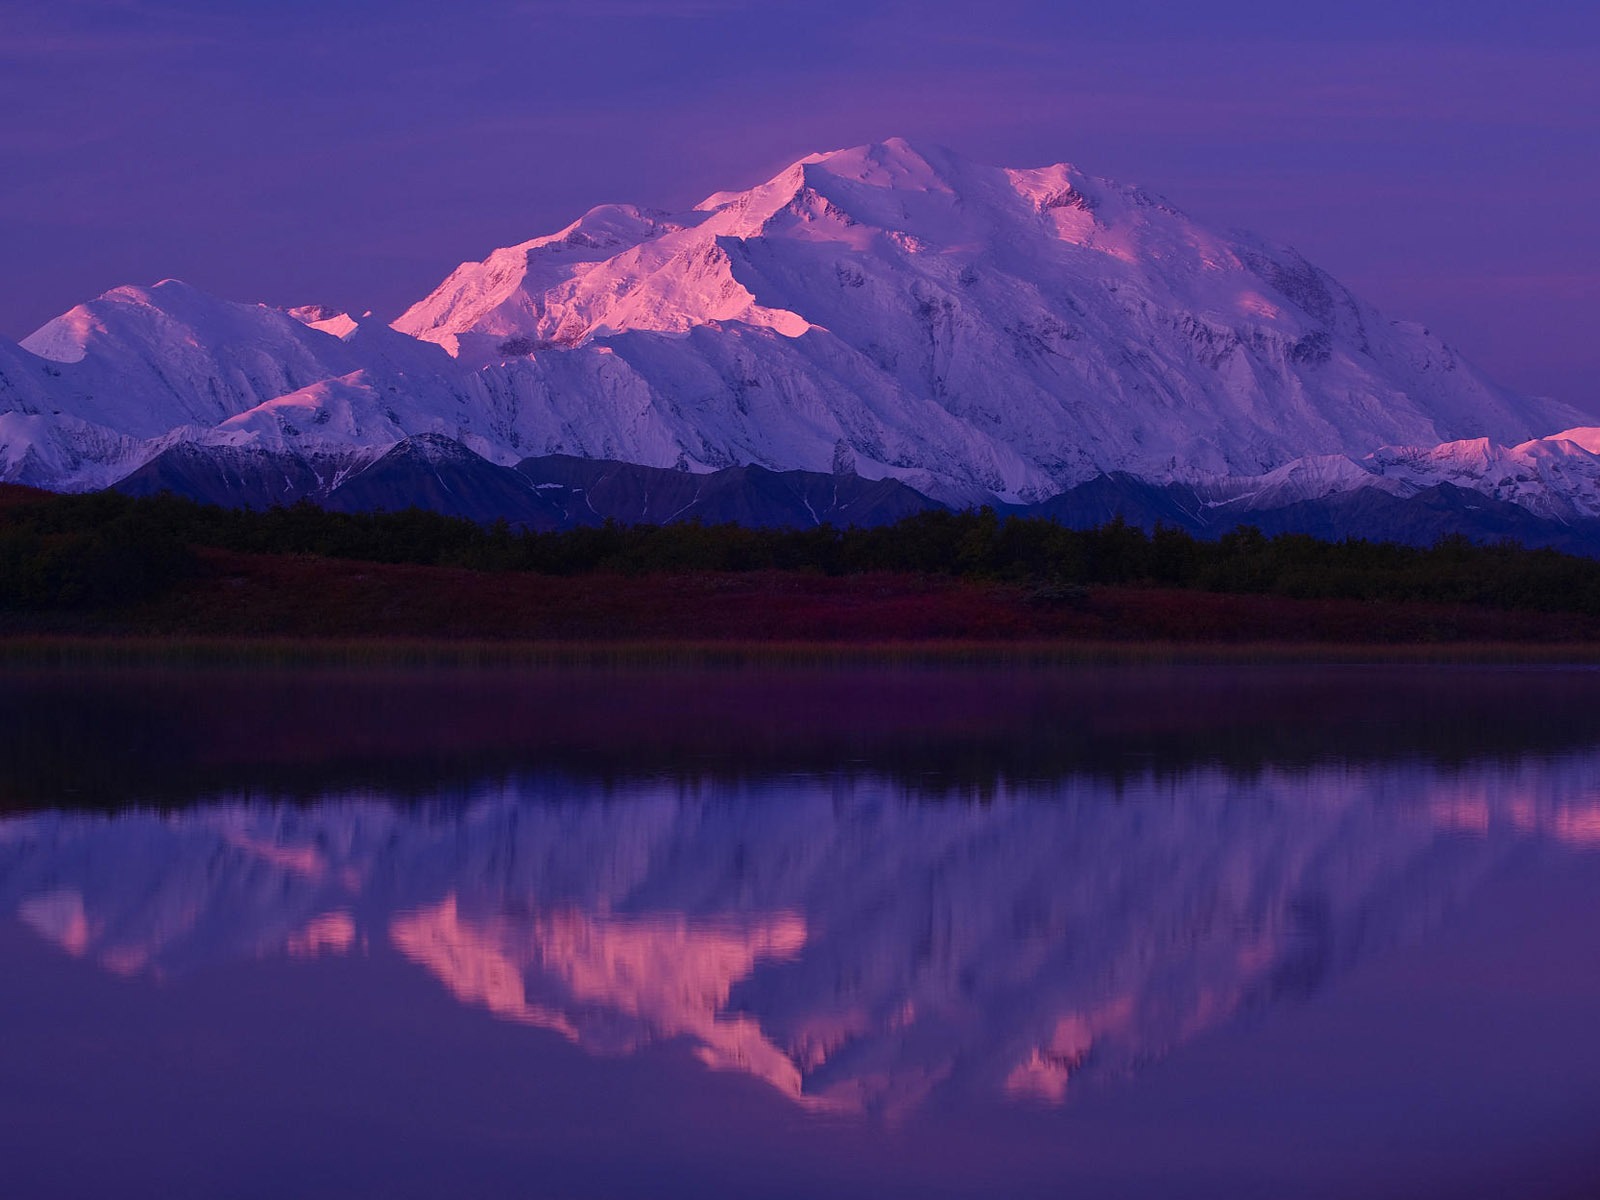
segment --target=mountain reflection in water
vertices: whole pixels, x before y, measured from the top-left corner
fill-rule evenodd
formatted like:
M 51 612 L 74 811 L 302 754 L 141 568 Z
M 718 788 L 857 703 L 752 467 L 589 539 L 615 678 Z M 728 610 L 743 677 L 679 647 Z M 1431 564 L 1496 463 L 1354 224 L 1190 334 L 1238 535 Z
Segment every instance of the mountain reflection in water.
M 333 794 L 308 805 L 234 797 L 176 811 L 32 812 L 0 821 L 0 907 L 70 954 L 124 975 L 175 978 L 240 959 L 397 953 L 467 1006 L 557 1034 L 598 1055 L 624 1055 L 663 1039 L 687 1043 L 708 1068 L 746 1073 L 808 1110 L 898 1118 L 937 1094 L 1053 1104 L 1097 1080 L 1131 1077 L 1234 1016 L 1317 990 L 1369 953 L 1420 939 L 1512 855 L 1567 855 L 1600 849 L 1600 753 L 1593 750 L 1445 765 L 1418 760 L 1231 771 L 1214 765 L 997 785 L 982 803 L 926 802 L 901 780 L 870 772 L 615 783 L 548 774 L 489 781 L 445 800 L 398 803 L 372 792 Z

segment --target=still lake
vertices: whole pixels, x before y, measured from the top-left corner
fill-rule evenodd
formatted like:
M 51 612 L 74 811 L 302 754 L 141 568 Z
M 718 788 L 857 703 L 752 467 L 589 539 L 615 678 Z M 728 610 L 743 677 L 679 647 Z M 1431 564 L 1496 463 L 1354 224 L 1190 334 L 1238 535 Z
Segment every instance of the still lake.
M 1600 671 L 1576 668 L 1281 666 L 1034 669 L 598 670 L 6 670 L 0 686 L 0 1194 L 18 1197 L 1037 1197 L 1580 1197 L 1600 1190 Z

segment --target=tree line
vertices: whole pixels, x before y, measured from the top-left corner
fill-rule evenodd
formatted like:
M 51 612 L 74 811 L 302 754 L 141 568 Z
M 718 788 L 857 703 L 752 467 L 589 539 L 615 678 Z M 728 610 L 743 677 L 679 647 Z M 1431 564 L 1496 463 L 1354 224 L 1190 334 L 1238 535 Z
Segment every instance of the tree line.
M 488 526 L 417 509 L 349 514 L 328 511 L 308 502 L 256 511 L 206 505 L 169 495 L 141 498 L 103 492 L 45 498 L 0 509 L 0 608 L 31 610 L 100 608 L 131 604 L 173 587 L 202 569 L 198 549 L 554 574 L 803 571 L 839 575 L 870 572 L 918 573 L 1017 584 L 1042 603 L 1070 603 L 1095 585 L 1143 586 L 1294 597 L 1433 602 L 1600 614 L 1600 561 L 1508 542 L 1482 545 L 1458 535 L 1424 548 L 1358 539 L 1327 541 L 1293 533 L 1268 536 L 1248 525 L 1211 540 L 1169 526 L 1147 531 L 1119 519 L 1089 530 L 1071 529 L 1050 518 L 1003 516 L 990 509 L 924 512 L 875 528 L 759 529 L 730 524 L 601 525 L 556 532 L 524 531 L 501 522 Z

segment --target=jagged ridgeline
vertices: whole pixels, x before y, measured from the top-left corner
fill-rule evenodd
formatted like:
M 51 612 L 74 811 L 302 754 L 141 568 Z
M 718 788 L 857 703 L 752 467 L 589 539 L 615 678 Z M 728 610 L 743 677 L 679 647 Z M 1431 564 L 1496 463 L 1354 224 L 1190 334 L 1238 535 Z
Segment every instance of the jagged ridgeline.
M 417 503 L 460 515 L 550 528 L 600 514 L 650 522 L 690 515 L 766 524 L 873 523 L 934 505 L 1050 505 L 1060 515 L 1099 505 L 1200 530 L 1253 525 L 1429 540 L 1443 529 L 1569 545 L 1571 524 L 1600 516 L 1600 435 L 1574 407 L 1501 389 L 1424 328 L 1386 318 L 1288 247 L 1208 230 L 1159 197 L 1064 166 L 1006 170 L 894 140 L 804 159 L 752 190 L 716 194 L 686 213 L 604 205 L 559 231 L 464 264 L 391 326 L 311 306 L 286 310 L 221 301 L 175 281 L 113 290 L 0 350 L 0 478 L 58 490 L 167 488 L 199 499 L 256 506 L 308 497 L 344 509 Z

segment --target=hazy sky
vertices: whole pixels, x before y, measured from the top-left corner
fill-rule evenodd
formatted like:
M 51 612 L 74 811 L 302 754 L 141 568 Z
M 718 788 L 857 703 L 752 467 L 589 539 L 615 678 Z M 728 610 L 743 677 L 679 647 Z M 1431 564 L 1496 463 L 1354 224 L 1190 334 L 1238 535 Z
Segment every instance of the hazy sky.
M 1017 166 L 1061 160 L 1160 192 L 1212 225 L 1247 227 L 1291 243 L 1390 313 L 1425 321 L 1508 384 L 1600 409 L 1600 5 L 1587 0 L 1359 0 L 1070 1 L 651 0 L 0 0 L 0 335 L 18 338 L 57 313 L 116 284 L 176 276 L 225 297 L 397 313 L 463 259 L 561 227 L 595 202 L 630 201 L 672 208 L 761 180 L 803 153 L 900 135 L 944 144 L 975 158 Z

